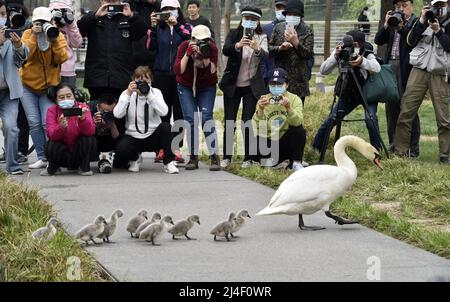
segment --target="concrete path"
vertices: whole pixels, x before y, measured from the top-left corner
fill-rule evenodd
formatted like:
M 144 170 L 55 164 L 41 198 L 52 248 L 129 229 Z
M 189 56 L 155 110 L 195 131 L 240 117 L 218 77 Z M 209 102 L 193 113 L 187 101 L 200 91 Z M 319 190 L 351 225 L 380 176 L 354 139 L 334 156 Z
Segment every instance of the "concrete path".
M 380 277 L 382 281 L 425 281 L 441 276 L 450 277 L 450 261 L 401 242 L 359 225 L 338 226 L 321 212 L 305 218 L 305 224 L 326 226 L 327 230 L 312 232 L 300 231 L 297 226 L 297 218 L 287 216 L 255 217 L 237 234 L 241 237 L 231 242 L 214 242 L 209 232 L 216 223 L 225 219 L 229 211 L 235 211 L 245 208 L 253 215 L 265 206 L 274 192 L 272 189 L 225 172 L 209 172 L 205 165 L 195 171 L 181 171 L 180 175 L 168 175 L 162 172 L 162 164 L 154 164 L 150 154 L 145 154 L 143 170 L 139 173 L 130 173 L 126 171 L 116 171 L 109 175 L 96 174 L 90 178 L 71 174 L 48 177 L 40 177 L 37 170 L 16 179 L 29 185 L 39 187 L 49 202 L 53 203 L 68 231 L 72 234 L 99 214 L 109 215 L 114 209 L 122 208 L 126 214 L 119 222 L 118 230 L 112 239 L 115 243 L 88 247 L 89 251 L 119 280 L 124 281 L 368 281 L 367 275 L 374 276 L 373 264 L 380 264 Z M 176 220 L 191 214 L 200 214 L 201 226 L 196 225 L 190 234 L 196 241 L 179 240 L 174 242 L 167 233 L 160 240 L 161 246 L 156 246 L 131 238 L 125 230 L 126 221 L 141 208 L 170 215 Z

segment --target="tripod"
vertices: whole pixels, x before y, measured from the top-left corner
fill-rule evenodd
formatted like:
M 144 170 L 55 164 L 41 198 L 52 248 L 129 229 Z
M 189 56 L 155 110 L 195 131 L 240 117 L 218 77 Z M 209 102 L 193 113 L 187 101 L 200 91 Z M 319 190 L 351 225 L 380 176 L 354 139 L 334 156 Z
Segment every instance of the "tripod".
M 369 117 L 370 123 L 372 123 L 373 127 L 376 131 L 377 138 L 378 138 L 386 155 L 387 159 L 389 156 L 388 151 L 382 139 L 378 128 L 373 116 L 369 110 L 367 101 L 364 96 L 361 86 L 357 79 L 355 72 L 351 66 L 345 66 L 346 63 L 340 62 L 340 67 L 341 71 L 338 82 L 336 84 L 337 89 L 335 89 L 333 102 L 329 116 L 330 122 L 327 127 L 325 136 L 320 154 L 319 164 L 325 163 L 324 162 L 325 155 L 328 144 L 333 126 L 336 125 L 335 144 L 340 137 L 342 122 L 345 121 L 364 121 L 362 120 L 344 120 L 339 114 L 340 102 L 346 101 L 342 97 L 344 92 L 346 91 L 348 82 L 351 77 L 356 84 L 359 94 L 362 100 L 362 105 L 367 116 Z M 338 96 L 337 110 L 334 110 L 335 103 Z

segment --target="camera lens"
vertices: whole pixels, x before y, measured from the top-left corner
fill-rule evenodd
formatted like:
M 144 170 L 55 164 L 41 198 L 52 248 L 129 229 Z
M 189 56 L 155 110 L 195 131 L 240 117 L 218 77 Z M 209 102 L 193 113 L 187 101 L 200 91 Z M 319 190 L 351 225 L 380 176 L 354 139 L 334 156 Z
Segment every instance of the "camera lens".
M 49 39 L 56 39 L 59 35 L 59 30 L 54 26 L 47 22 L 43 24 L 43 30 L 48 38 Z
M 138 87 L 138 89 L 142 95 L 147 95 L 149 93 L 150 89 L 150 87 L 148 83 L 144 81 L 136 81 L 136 83 Z
M 20 28 L 24 26 L 26 22 L 26 21 L 25 17 L 21 14 L 16 12 L 12 12 L 11 17 L 11 22 L 12 28 Z
M 101 114 L 102 116 L 103 121 L 107 124 L 111 124 L 114 120 L 114 116 L 111 112 L 107 112 L 105 111 Z

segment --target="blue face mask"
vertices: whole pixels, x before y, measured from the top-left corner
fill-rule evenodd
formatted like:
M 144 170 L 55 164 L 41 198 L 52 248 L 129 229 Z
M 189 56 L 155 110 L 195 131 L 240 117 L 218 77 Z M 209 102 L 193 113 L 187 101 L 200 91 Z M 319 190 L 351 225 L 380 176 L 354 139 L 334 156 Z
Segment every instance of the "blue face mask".
M 286 16 L 286 23 L 293 25 L 294 27 L 298 25 L 299 23 L 300 25 L 301 17 L 299 16 Z
M 256 29 L 258 24 L 257 21 L 249 20 L 242 20 L 242 27 L 245 28 L 252 29 Z
M 282 14 L 283 10 L 277 10 L 275 11 L 276 17 L 276 19 L 279 21 L 283 21 L 287 18 Z
M 75 102 L 76 101 L 69 99 L 65 99 L 67 100 L 63 100 L 58 102 L 58 106 L 62 109 L 69 109 L 73 107 Z
M 174 18 L 178 18 L 178 10 L 171 10 L 170 12 L 171 16 L 176 17 Z
M 278 86 L 280 85 L 269 85 L 269 89 L 271 94 L 277 96 L 279 96 L 283 94 L 286 90 L 286 89 L 284 85 Z
M 5 18 L 0 18 L 0 27 L 2 27 L 6 25 L 7 19 Z

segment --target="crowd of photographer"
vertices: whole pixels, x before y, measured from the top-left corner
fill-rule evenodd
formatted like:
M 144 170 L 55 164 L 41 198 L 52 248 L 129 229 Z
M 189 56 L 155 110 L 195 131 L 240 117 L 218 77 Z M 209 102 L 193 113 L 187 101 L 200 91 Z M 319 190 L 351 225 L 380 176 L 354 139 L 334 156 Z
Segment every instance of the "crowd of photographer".
M 263 29 L 261 25 L 262 13 L 261 8 L 250 6 L 242 8 L 240 24 L 228 33 L 223 48 L 227 63 L 219 84 L 224 96 L 224 120 L 223 161 L 220 157 L 214 115 L 219 55 L 210 21 L 200 15 L 200 2 L 193 0 L 187 3 L 189 17 L 185 18 L 179 0 L 148 0 L 136 1 L 101 0 L 97 11 L 88 13 L 76 20 L 71 0 L 51 0 L 48 7 L 34 8 L 30 23 L 22 0 L 5 1 L 0 1 L 0 109 L 5 139 L 6 170 L 14 175 L 23 173 L 18 161 L 30 133 L 39 160 L 28 167 L 42 170 L 41 175 L 56 175 L 62 167 L 78 171 L 82 175 L 92 175 L 90 161 L 97 161 L 99 173 L 110 173 L 114 167 L 139 172 L 142 161 L 141 153 L 150 151 L 157 154 L 155 161 L 163 163 L 164 171 L 171 174 L 178 173 L 177 163 L 185 162 L 181 150 L 186 128 L 190 158 L 185 170 L 199 169 L 199 146 L 198 120 L 201 125 L 208 147 L 211 171 L 217 171 L 230 165 L 233 154 L 239 107 L 242 103 L 241 128 L 244 140 L 244 159 L 242 167 L 247 168 L 257 161 L 268 168 L 287 160 L 294 171 L 304 168 L 303 153 L 306 142 L 306 132 L 302 124 L 305 99 L 310 94 L 309 81 L 314 60 L 314 33 L 304 20 L 304 4 L 298 0 L 275 0 L 276 19 Z M 337 67 L 340 73 L 335 90 L 337 101 L 315 135 L 313 147 L 322 153 L 326 149 L 331 129 L 359 105 L 363 105 L 371 144 L 379 150 L 384 148 L 379 129 L 377 114 L 378 99 L 367 97 L 367 85 L 382 76 L 388 86 L 380 92 L 385 93 L 395 86 L 397 101 L 385 100 L 388 125 L 389 149 L 399 156 L 419 157 L 420 122 L 416 113 L 428 89 L 435 109 L 439 135 L 440 162 L 449 163 L 450 133 L 450 120 L 448 108 L 448 90 L 450 39 L 450 14 L 447 0 L 434 0 L 422 10 L 420 18 L 413 16 L 413 0 L 394 0 L 395 10 L 387 13 L 384 24 L 376 34 L 375 43 L 381 45 L 388 44 L 385 59 L 377 58 L 363 31 L 351 30 L 319 69 L 324 76 Z M 85 65 L 84 87 L 89 90 L 90 99 L 86 105 L 75 89 L 76 82 L 74 49 L 82 44 L 84 36 L 88 41 Z

